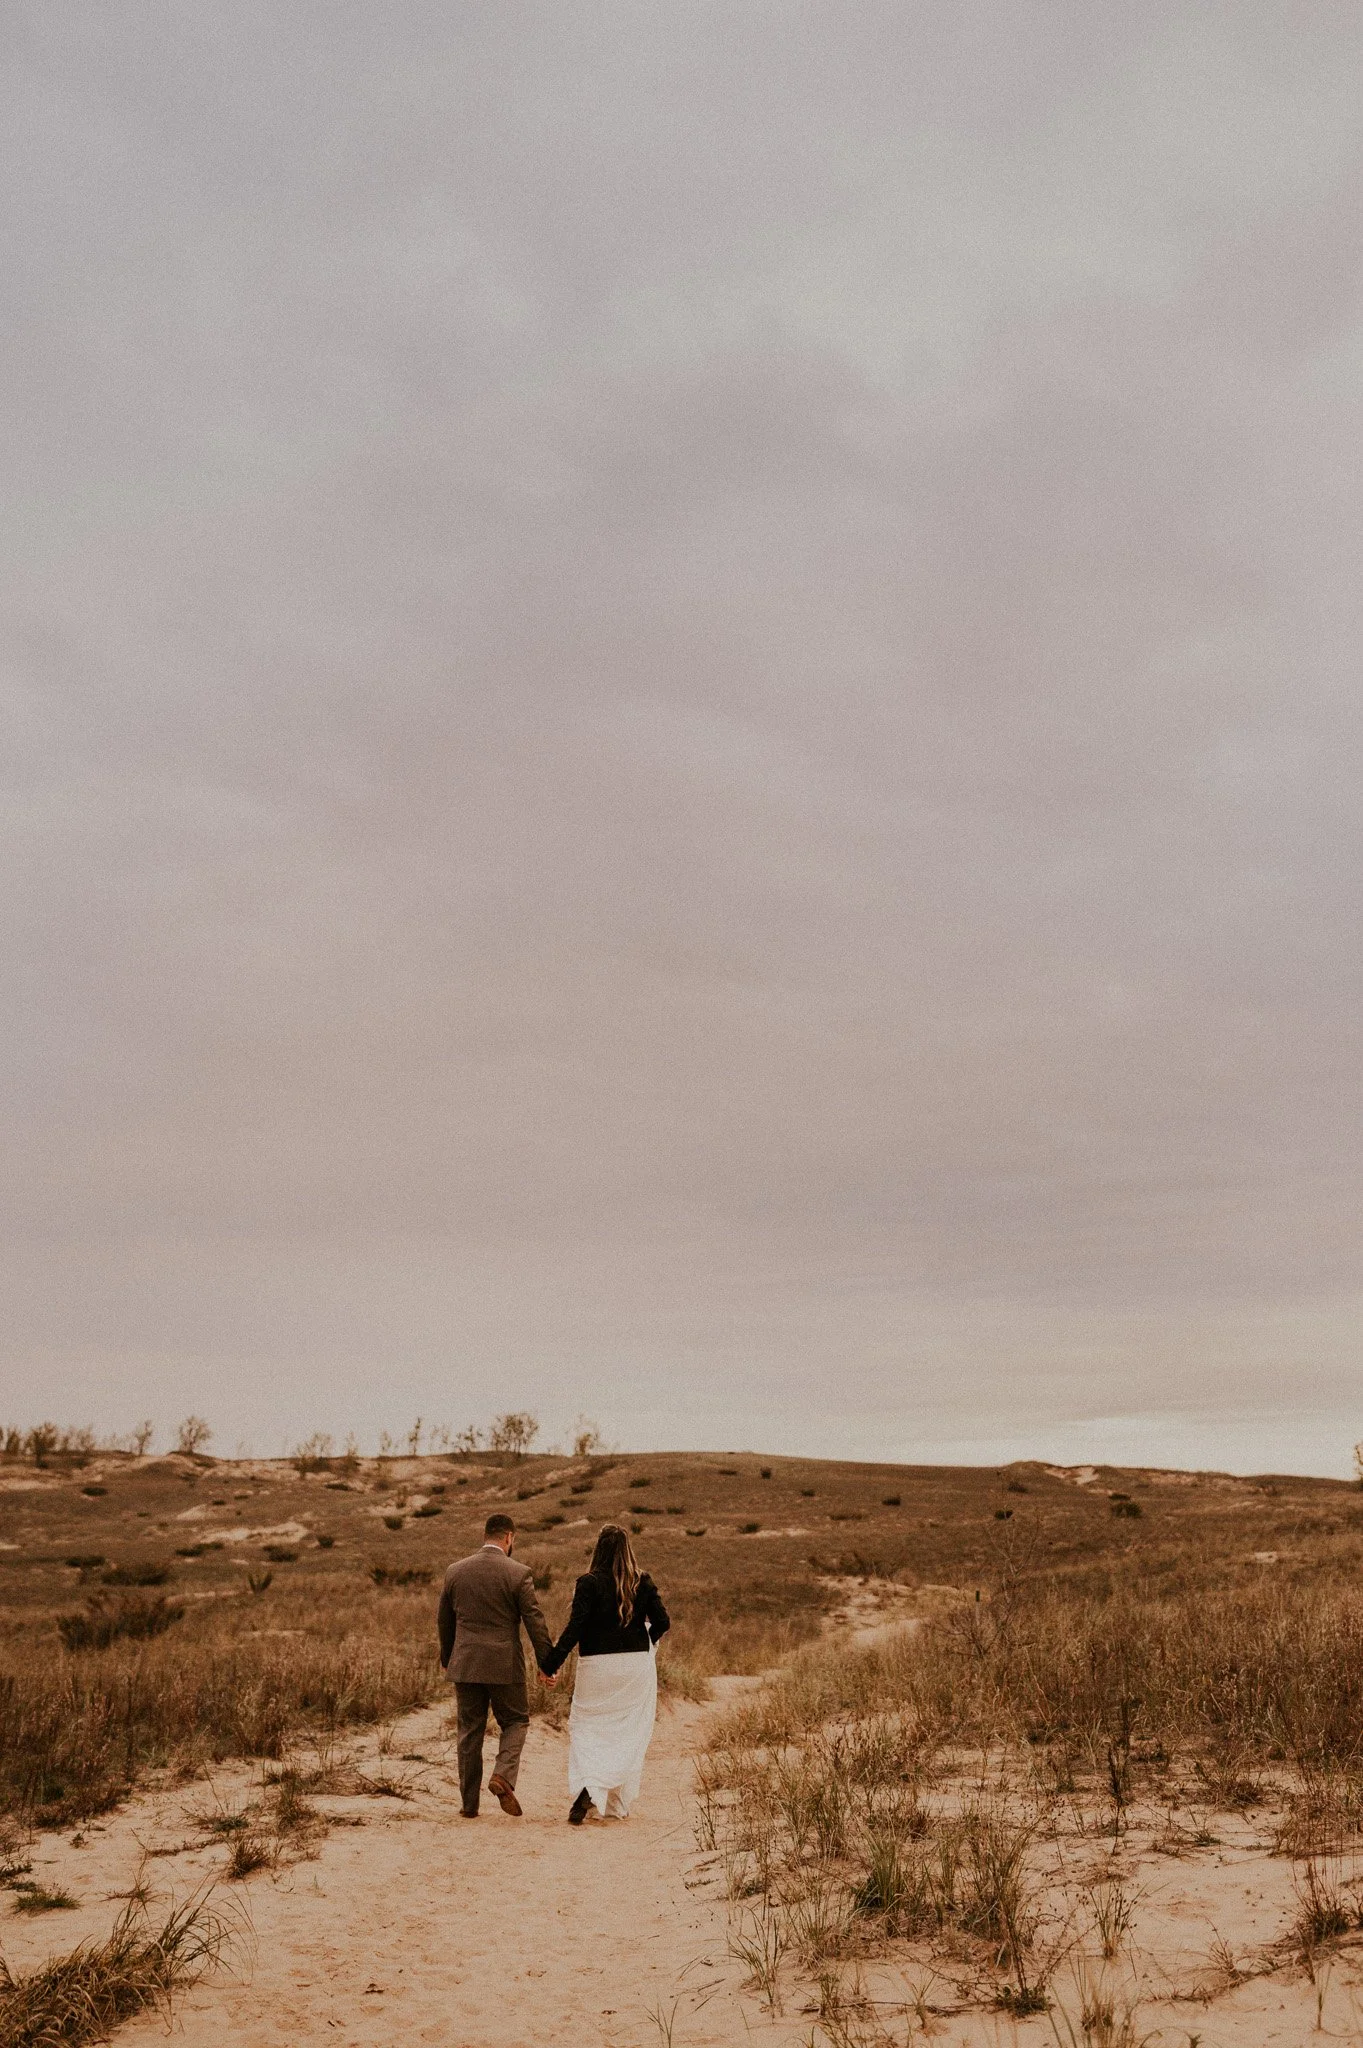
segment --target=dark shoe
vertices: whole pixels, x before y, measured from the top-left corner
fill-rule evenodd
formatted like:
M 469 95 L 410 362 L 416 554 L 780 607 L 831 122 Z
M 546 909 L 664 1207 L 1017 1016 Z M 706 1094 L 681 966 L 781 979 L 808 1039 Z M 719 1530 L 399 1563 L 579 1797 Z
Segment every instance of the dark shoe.
M 503 1811 L 513 1817 L 522 1817 L 523 1810 L 516 1797 L 513 1788 L 500 1774 L 494 1774 L 489 1781 L 488 1789 L 498 1800 Z
M 583 1788 L 576 1797 L 569 1812 L 568 1823 L 575 1826 L 581 1825 L 593 1805 L 588 1789 Z
M 480 1817 L 478 1808 L 469 1809 L 464 1807 L 461 1811 L 461 1817 L 469 1819 Z

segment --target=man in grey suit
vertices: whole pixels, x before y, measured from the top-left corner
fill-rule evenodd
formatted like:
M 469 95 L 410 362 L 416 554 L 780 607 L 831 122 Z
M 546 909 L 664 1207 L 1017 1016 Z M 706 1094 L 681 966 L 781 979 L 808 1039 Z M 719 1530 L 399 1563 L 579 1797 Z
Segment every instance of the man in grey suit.
M 498 1512 L 487 1518 L 483 1548 L 449 1567 L 442 1586 L 437 1615 L 441 1662 L 455 1688 L 457 1704 L 457 1746 L 463 1815 L 469 1819 L 478 1815 L 482 1778 L 483 1750 L 489 1707 L 498 1724 L 500 1741 L 489 1789 L 509 1816 L 523 1814 L 514 1789 L 529 1722 L 529 1703 L 520 1627 L 524 1622 L 541 1669 L 554 1646 L 535 1593 L 532 1571 L 512 1558 L 516 1529 L 512 1517 Z

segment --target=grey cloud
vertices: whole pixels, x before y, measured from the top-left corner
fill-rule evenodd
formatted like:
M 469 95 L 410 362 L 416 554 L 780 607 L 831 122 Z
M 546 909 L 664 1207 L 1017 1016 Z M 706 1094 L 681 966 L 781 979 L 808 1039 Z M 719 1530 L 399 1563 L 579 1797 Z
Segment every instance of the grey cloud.
M 592 1399 L 627 1435 L 727 1439 L 1005 1448 L 1085 1420 L 1154 1455 L 1200 1454 L 1219 1412 L 1245 1457 L 1265 1463 L 1289 1409 L 1317 1417 L 1292 1454 L 1319 1464 L 1346 1423 L 1359 1265 L 1358 394 L 1358 22 L 1341 10 L 1076 8 L 787 10 L 689 9 L 18 9 L 8 26 L 4 377 L 3 814 L 6 1375 L 12 1402 L 120 1418 L 131 1405 L 211 1405 L 252 1433 L 532 1397 L 554 1415 Z

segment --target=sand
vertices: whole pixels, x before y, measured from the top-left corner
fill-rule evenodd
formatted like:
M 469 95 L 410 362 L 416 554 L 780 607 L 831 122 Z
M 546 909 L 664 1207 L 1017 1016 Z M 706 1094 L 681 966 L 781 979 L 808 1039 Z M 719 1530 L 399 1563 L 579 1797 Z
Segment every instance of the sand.
M 774 2017 L 742 1983 L 744 1972 L 727 1951 L 730 1921 L 720 1860 L 697 1847 L 691 1756 L 711 1709 L 669 1704 L 661 1711 L 640 1802 L 627 1822 L 567 1827 L 566 1735 L 536 1722 L 528 1739 L 519 1788 L 526 1817 L 508 1819 L 488 1797 L 477 1822 L 461 1819 L 445 1704 L 400 1721 L 382 1746 L 373 1732 L 353 1745 L 360 1769 L 399 1781 L 411 1796 L 331 1795 L 315 1801 L 331 1821 L 311 1857 L 217 1890 L 240 1924 L 233 1966 L 178 1999 L 171 2029 L 188 2048 L 298 2048 L 314 2042 L 384 2048 L 436 2042 L 444 2048 L 646 2048 L 671 2042 L 674 2048 L 804 2048 L 814 2023 L 811 1986 L 789 1975 L 784 2013 Z M 1216 1817 L 1215 1842 L 1180 1856 L 1153 1855 L 1133 1840 L 1119 1855 L 1142 1897 L 1135 1967 L 1143 1998 L 1138 2034 L 1169 2048 L 1285 2048 L 1324 2038 L 1363 2041 L 1363 1977 L 1358 1946 L 1346 1944 L 1310 1978 L 1296 1965 L 1229 1983 L 1225 1960 L 1259 1973 L 1293 1912 L 1292 1865 L 1267 1851 L 1267 1816 Z M 76 1837 L 41 1837 L 33 1852 L 33 1877 L 76 1894 L 80 1909 L 0 1922 L 4 1954 L 16 1971 L 106 1929 L 141 1866 L 162 1899 L 223 1873 L 225 1853 L 196 1820 L 217 1801 L 234 1808 L 259 1791 L 259 1773 L 234 1768 L 213 1781 L 147 1794 Z M 945 1976 L 927 1985 L 931 2038 L 948 2048 L 1055 2042 L 1050 2021 L 964 2011 Z M 863 1981 L 901 2044 L 906 2038 L 904 1972 L 869 1964 Z M 150 2014 L 119 2032 L 128 2048 L 166 2039 L 165 2016 Z M 716 1683 L 718 1705 L 757 1681 L 730 1679 Z M 1059 1987 L 1078 2030 L 1078 1993 L 1062 1971 Z M 1094 1839 L 1093 1868 L 1107 1865 L 1111 1848 Z
M 530 1732 L 519 1783 L 525 1818 L 510 1820 L 488 1796 L 476 1822 L 462 1820 L 444 1708 L 409 1716 L 394 1731 L 392 1755 L 380 1760 L 372 1742 L 357 1745 L 362 1768 L 390 1773 L 411 1786 L 412 1799 L 324 1797 L 315 1802 L 337 1822 L 361 1818 L 362 1826 L 332 1825 L 314 1859 L 221 1888 L 231 1908 L 249 1913 L 249 1938 L 239 1944 L 237 1968 L 191 1990 L 176 2003 L 174 2033 L 193 2048 L 292 2048 L 301 2043 L 441 2043 L 448 2048 L 523 2048 L 546 2042 L 616 2048 L 663 2039 L 648 2012 L 677 2013 L 677 2041 L 705 2048 L 774 2035 L 738 1988 L 740 1973 L 726 1953 L 727 1917 L 718 1862 L 699 1854 L 693 1834 L 689 1755 L 705 1710 L 681 1704 L 661 1711 L 640 1802 L 627 1821 L 567 1827 L 566 1735 L 536 1723 Z M 41 1839 L 34 1852 L 34 1877 L 77 1894 L 82 1909 L 3 1923 L 4 1953 L 15 1970 L 109 1928 L 112 1893 L 129 1887 L 148 1847 L 152 1884 L 181 1894 L 225 1865 L 222 1846 L 201 1847 L 193 1817 L 213 1804 L 205 1786 L 135 1800 L 74 1848 L 69 1837 Z M 258 1778 L 236 1770 L 215 1780 L 216 1795 L 228 1806 L 241 1803 Z M 120 2030 L 120 2043 L 165 2039 L 165 2020 L 150 2016 Z

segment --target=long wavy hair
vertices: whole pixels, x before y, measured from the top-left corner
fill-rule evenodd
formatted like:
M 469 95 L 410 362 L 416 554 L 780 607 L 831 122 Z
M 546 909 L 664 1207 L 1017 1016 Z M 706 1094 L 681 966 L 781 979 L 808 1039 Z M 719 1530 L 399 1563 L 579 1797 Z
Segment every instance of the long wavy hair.
M 600 1573 L 612 1581 L 622 1627 L 628 1627 L 633 1616 L 634 1604 L 641 1575 L 628 1533 L 618 1525 L 607 1524 L 601 1528 L 595 1545 L 590 1568 L 593 1573 Z

